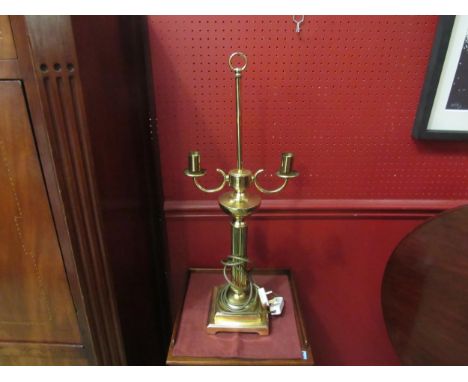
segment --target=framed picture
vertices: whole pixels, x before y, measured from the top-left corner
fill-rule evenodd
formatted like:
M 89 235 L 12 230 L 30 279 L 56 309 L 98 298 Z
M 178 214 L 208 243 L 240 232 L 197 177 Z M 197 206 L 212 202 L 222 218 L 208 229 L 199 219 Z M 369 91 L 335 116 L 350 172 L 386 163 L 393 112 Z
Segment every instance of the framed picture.
M 413 131 L 413 137 L 417 139 L 456 140 L 468 140 L 468 16 L 441 16 L 438 25 L 423 89 L 421 94 L 419 107 L 417 111 Z

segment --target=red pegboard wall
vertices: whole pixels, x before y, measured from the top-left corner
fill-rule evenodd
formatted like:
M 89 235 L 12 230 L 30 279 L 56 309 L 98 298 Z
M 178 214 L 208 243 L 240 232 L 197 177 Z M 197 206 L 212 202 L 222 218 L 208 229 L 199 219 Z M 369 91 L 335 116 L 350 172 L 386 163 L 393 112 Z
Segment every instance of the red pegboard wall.
M 270 176 L 278 168 L 281 151 L 293 151 L 296 155 L 296 168 L 302 175 L 276 197 L 314 199 L 468 199 L 468 144 L 451 142 L 422 142 L 411 139 L 411 132 L 437 23 L 437 17 L 417 16 L 306 16 L 299 35 L 295 33 L 292 16 L 151 16 L 149 26 L 164 193 L 166 200 L 212 199 L 214 195 L 207 195 L 196 190 L 190 180 L 183 175 L 189 150 L 198 149 L 202 156 L 202 166 L 210 171 L 203 183 L 213 187 L 217 182 L 215 167 L 229 169 L 235 167 L 235 133 L 234 80 L 226 62 L 231 52 L 240 50 L 247 54 L 249 63 L 242 80 L 244 163 L 248 169 L 266 168 Z M 266 185 L 273 185 L 275 180 L 267 175 Z

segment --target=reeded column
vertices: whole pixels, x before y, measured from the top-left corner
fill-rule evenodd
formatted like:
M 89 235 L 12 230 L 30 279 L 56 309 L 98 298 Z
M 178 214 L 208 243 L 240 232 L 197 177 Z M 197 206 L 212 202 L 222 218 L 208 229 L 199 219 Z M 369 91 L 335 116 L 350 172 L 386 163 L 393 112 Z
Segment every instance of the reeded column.
M 244 295 L 246 298 L 246 291 L 248 286 L 247 257 L 247 223 L 241 219 L 236 219 L 231 224 L 231 230 L 232 234 L 231 241 L 231 252 L 233 259 L 238 265 L 232 266 L 232 282 L 234 285 L 233 292 L 238 295 L 236 300 L 243 300 Z

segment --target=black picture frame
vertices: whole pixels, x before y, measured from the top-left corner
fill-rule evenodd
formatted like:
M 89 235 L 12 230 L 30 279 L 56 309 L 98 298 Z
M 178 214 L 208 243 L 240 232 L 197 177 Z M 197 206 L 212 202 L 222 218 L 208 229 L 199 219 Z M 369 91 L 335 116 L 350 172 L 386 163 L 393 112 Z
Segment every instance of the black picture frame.
M 429 130 L 427 129 L 439 83 L 441 75 L 443 69 L 450 40 L 452 36 L 452 31 L 456 16 L 440 16 L 436 31 L 430 59 L 423 87 L 421 93 L 419 105 L 416 115 L 412 133 L 413 138 L 424 140 L 468 140 L 468 131 L 442 130 Z

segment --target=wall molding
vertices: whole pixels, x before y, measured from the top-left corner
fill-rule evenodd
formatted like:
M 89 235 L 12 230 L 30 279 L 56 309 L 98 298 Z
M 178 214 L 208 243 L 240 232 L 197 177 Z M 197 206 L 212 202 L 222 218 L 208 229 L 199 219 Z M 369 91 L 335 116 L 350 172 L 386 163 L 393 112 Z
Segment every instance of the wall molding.
M 263 200 L 258 212 L 253 215 L 253 219 L 277 218 L 281 219 L 316 218 L 339 218 L 360 219 L 364 218 L 413 219 L 425 218 L 449 209 L 468 204 L 468 200 L 437 200 L 401 199 L 276 199 L 276 200 Z M 164 211 L 167 219 L 204 218 L 225 218 L 226 216 L 220 209 L 216 201 L 196 200 L 167 200 L 164 204 Z

